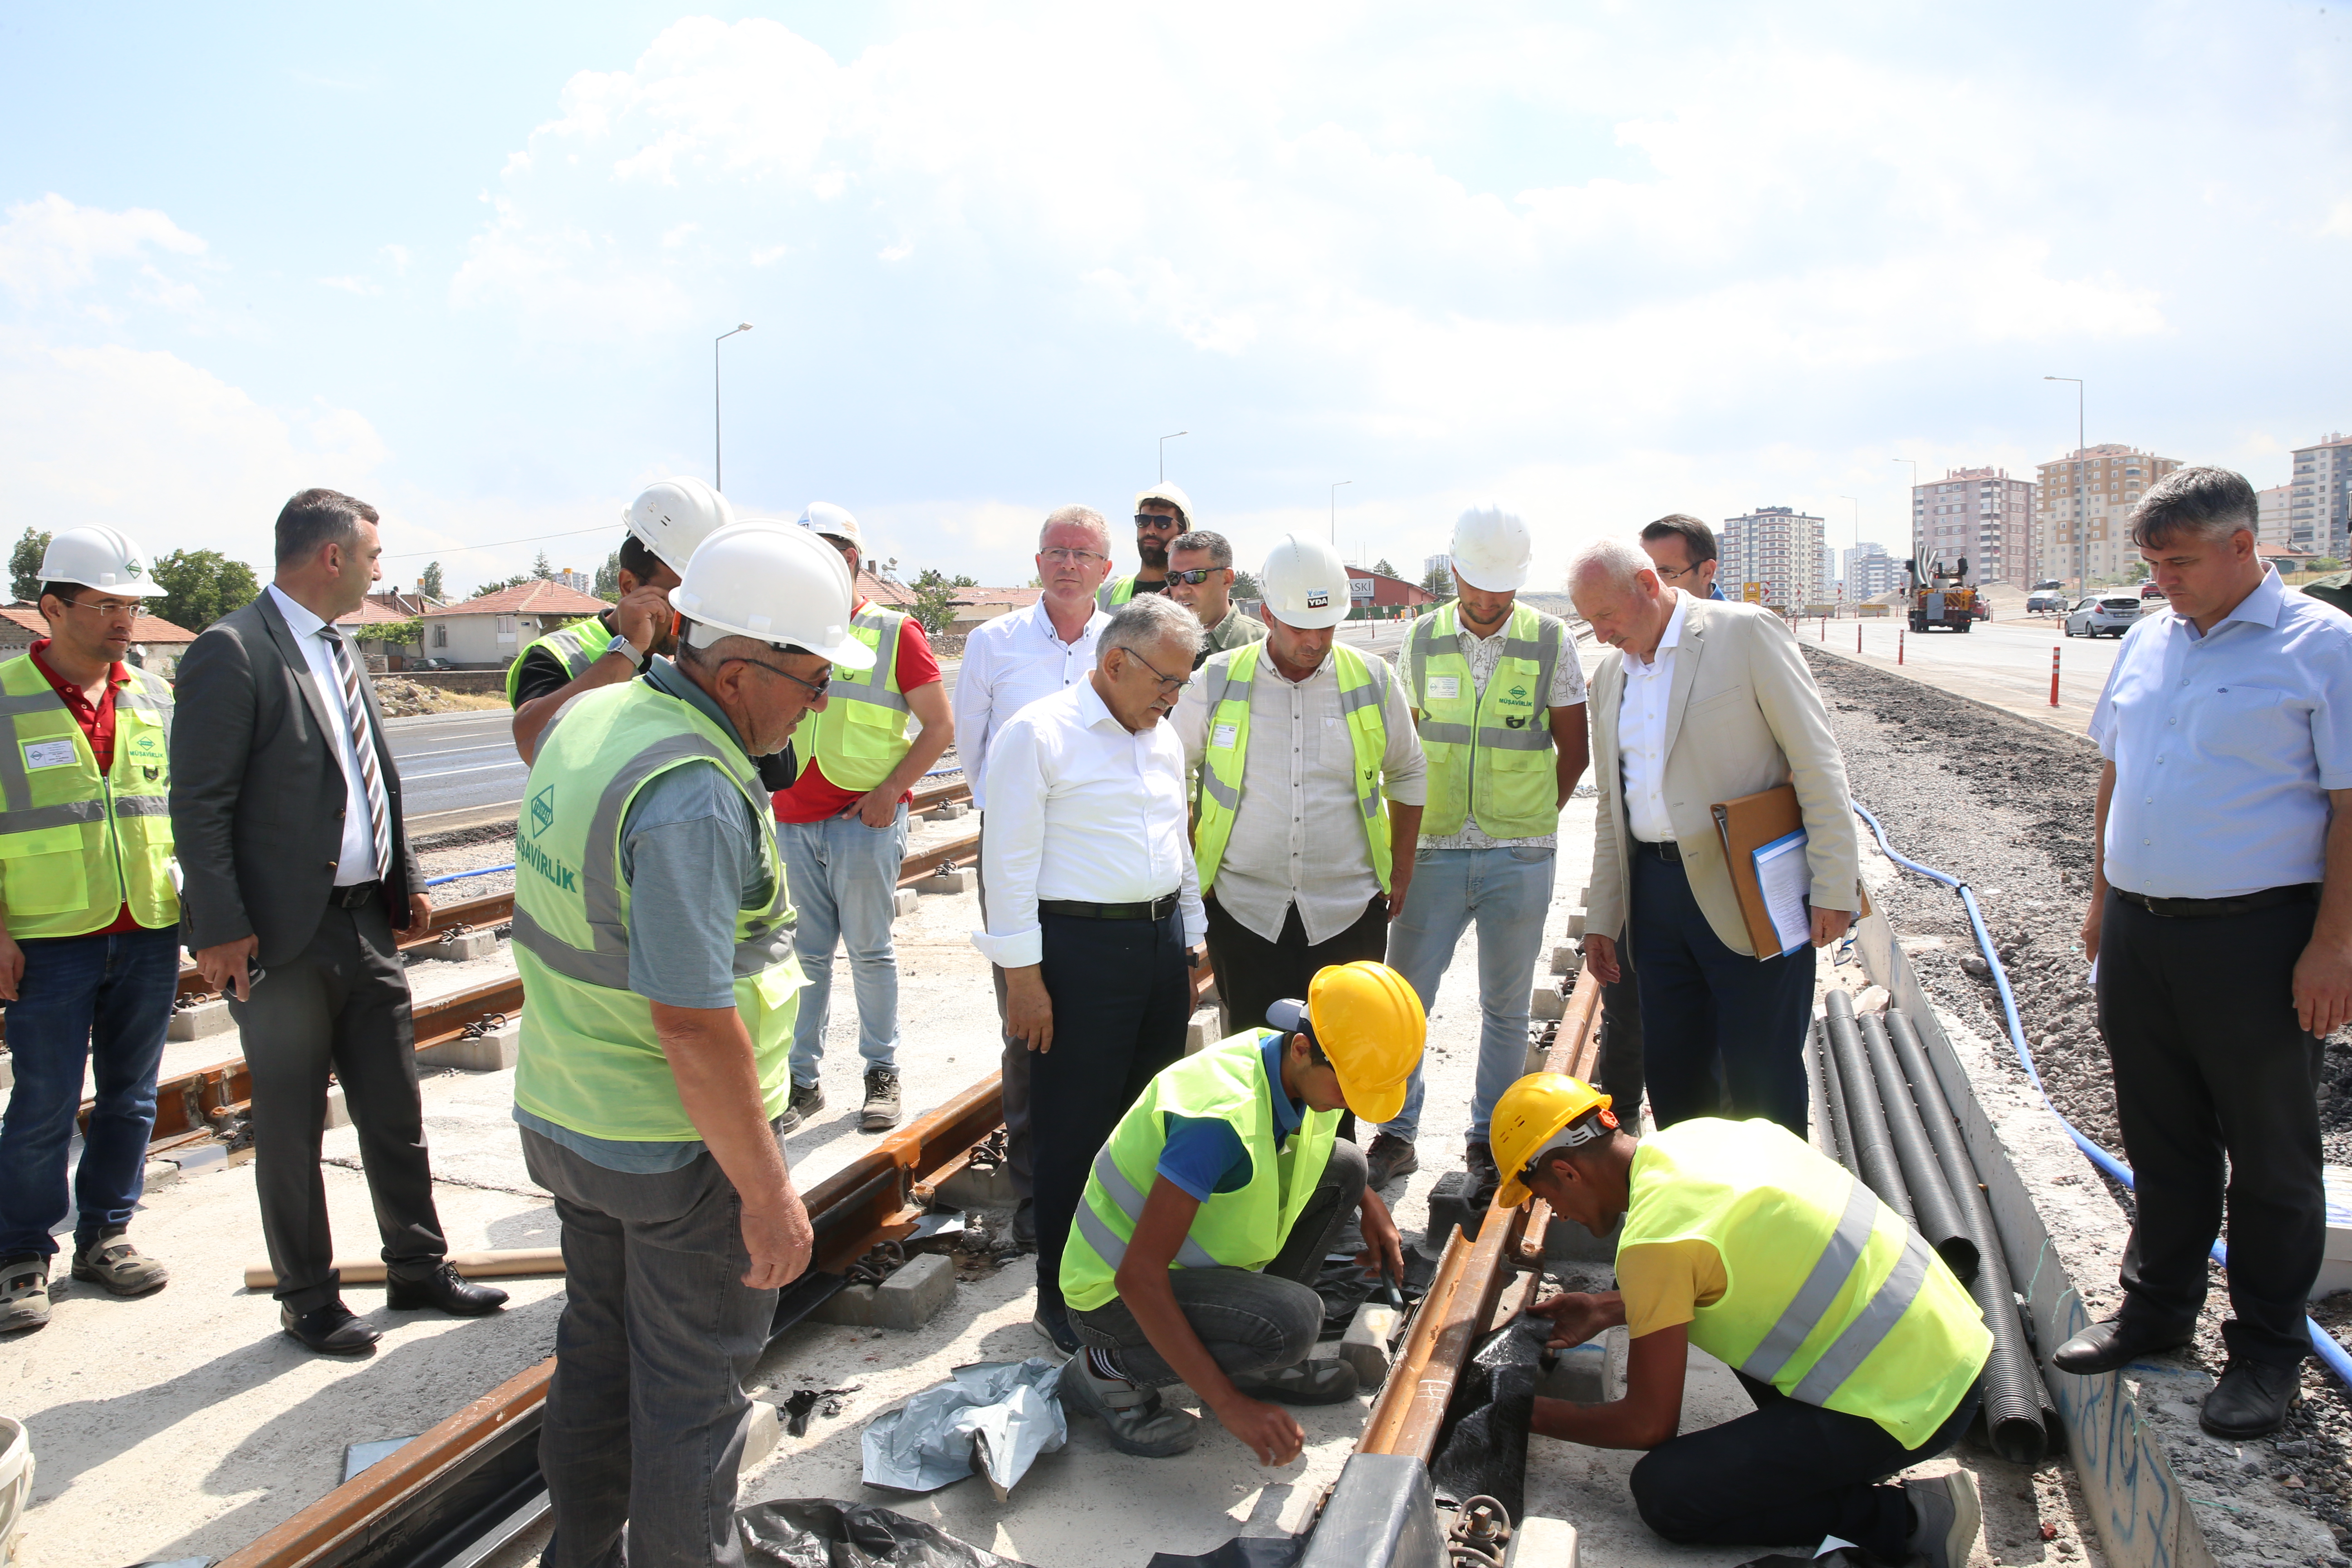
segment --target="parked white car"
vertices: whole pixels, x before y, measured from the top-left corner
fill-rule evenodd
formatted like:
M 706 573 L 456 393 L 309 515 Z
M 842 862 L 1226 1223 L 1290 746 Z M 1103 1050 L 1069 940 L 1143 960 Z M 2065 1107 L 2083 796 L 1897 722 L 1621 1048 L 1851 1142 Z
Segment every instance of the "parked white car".
M 2082 599 L 2067 616 L 2063 627 L 2065 637 L 2124 636 L 2142 614 L 2142 601 L 2136 592 L 2112 592 Z

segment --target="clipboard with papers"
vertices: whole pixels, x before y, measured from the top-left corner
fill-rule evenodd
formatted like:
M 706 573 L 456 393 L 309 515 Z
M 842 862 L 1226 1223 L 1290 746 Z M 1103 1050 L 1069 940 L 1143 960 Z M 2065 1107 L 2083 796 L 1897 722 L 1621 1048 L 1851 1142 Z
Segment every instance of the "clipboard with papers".
M 1787 784 L 1711 806 L 1727 864 L 1751 946 L 1759 960 L 1780 956 L 1810 942 L 1810 867 L 1806 854 L 1807 837 L 1794 784 Z M 1871 912 L 1866 894 L 1857 887 L 1857 915 Z

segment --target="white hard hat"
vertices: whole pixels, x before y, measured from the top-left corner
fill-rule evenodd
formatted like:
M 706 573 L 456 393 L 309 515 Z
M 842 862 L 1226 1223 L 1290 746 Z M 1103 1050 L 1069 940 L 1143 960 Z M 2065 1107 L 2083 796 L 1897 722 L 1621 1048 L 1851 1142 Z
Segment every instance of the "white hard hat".
M 683 477 L 656 482 L 645 489 L 623 513 L 628 531 L 666 564 L 682 576 L 696 550 L 711 533 L 738 521 L 724 496 L 698 479 Z
M 1336 549 L 1321 539 L 1286 535 L 1271 552 L 1259 575 L 1265 610 L 1289 626 L 1300 629 L 1318 629 L 1333 626 L 1344 620 L 1350 606 L 1349 574 Z
M 738 635 L 822 657 L 851 670 L 865 670 L 876 663 L 876 652 L 851 633 L 853 591 L 845 560 L 810 531 L 764 521 L 746 521 L 718 530 L 702 542 L 669 600 L 676 610 L 695 624 L 691 645 L 706 648 L 724 636 Z
M 1164 481 L 1138 493 L 1134 508 L 1139 516 L 1144 502 L 1156 500 L 1173 506 L 1180 511 L 1185 531 L 1196 531 L 1200 526 L 1192 504 L 1184 491 L 1174 484 Z
M 1456 521 L 1451 549 L 1453 571 L 1469 585 L 1486 592 L 1513 592 L 1527 582 L 1533 559 L 1532 533 L 1521 518 L 1492 502 L 1465 510 Z
M 842 507 L 826 501 L 815 501 L 809 504 L 797 520 L 800 525 L 820 535 L 845 542 L 863 552 L 862 534 L 855 517 Z
M 121 531 L 105 525 L 84 525 L 57 532 L 48 543 L 39 569 L 40 581 L 70 583 L 123 595 L 140 597 L 163 597 L 166 591 L 148 577 L 147 554 Z

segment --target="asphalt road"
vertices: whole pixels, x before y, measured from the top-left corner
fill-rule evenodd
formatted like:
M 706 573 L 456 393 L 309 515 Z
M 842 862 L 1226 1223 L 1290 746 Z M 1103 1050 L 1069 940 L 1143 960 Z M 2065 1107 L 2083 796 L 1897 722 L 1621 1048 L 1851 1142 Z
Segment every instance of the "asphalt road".
M 449 816 L 518 802 L 528 770 L 512 746 L 509 714 L 501 709 L 389 720 L 384 728 L 402 780 L 404 810 L 413 831 L 431 832 L 438 826 L 455 826 Z
M 1799 624 L 1801 640 L 1853 658 L 1859 629 L 1863 661 L 1929 685 L 1939 686 L 2017 710 L 2053 719 L 2080 731 L 2086 724 L 2121 645 L 2121 638 L 2063 637 L 2056 616 L 1978 623 L 1969 633 L 1910 633 L 1899 638 L 1903 664 L 1895 666 L 1901 620 L 1832 620 L 1824 630 L 1817 620 Z M 2049 706 L 2051 658 L 2054 647 L 2060 657 L 2060 705 L 2054 710 Z

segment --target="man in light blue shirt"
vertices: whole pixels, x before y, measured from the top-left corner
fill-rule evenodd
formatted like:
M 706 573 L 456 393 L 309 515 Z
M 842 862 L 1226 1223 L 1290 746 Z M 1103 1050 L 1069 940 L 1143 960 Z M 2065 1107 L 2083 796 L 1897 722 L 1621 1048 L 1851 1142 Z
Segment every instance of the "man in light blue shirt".
M 2214 468 L 2187 468 L 2159 480 L 2131 514 L 2132 536 L 2169 604 L 2129 630 L 2091 723 L 2105 761 L 2097 795 L 2098 849 L 2084 943 L 2094 970 L 2126 1152 L 2135 1171 L 2138 1214 L 2121 1268 L 2124 1306 L 2053 1353 L 2063 1371 L 2093 1374 L 2189 1342 L 2206 1291 L 2208 1252 L 2222 1224 L 2226 1179 L 2232 1319 L 2223 1325 L 2229 1365 L 2202 1406 L 2206 1432 L 2237 1441 L 2278 1429 L 2298 1388 L 2298 1363 L 2308 1348 L 2302 1308 L 2322 1260 L 2326 1218 L 2316 1098 L 2325 1037 L 2352 1018 L 2352 617 L 2284 586 L 2255 552 L 2256 496 L 2244 478 Z

